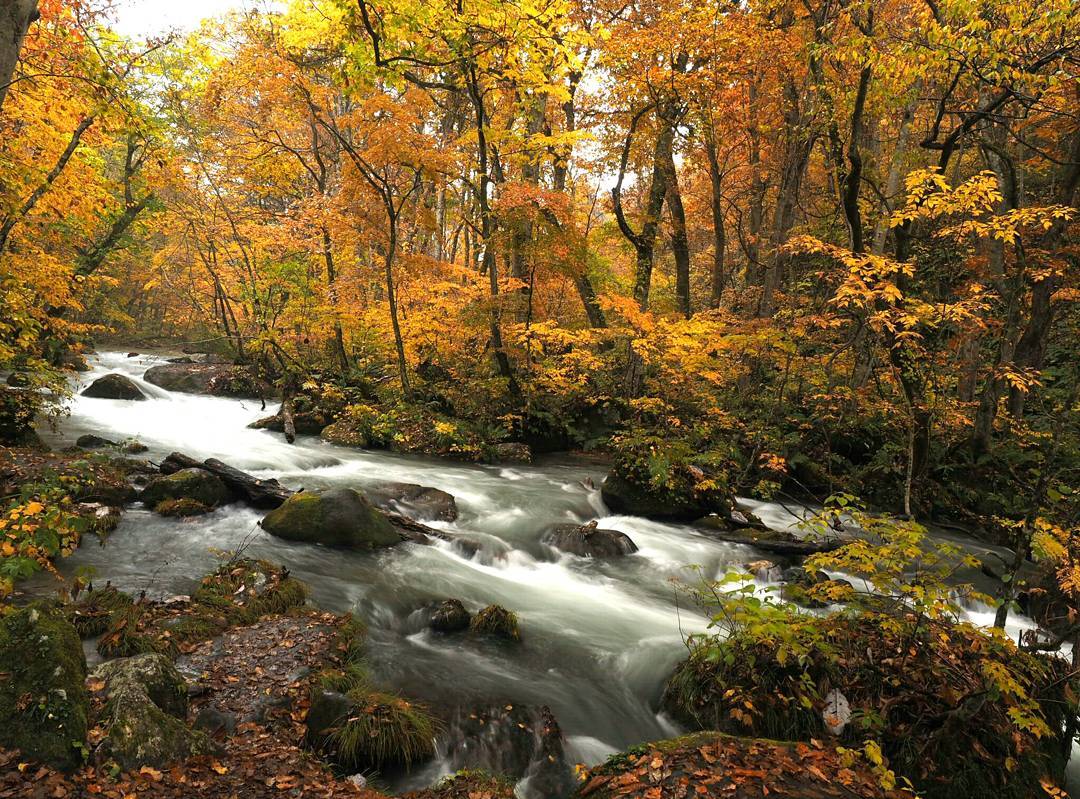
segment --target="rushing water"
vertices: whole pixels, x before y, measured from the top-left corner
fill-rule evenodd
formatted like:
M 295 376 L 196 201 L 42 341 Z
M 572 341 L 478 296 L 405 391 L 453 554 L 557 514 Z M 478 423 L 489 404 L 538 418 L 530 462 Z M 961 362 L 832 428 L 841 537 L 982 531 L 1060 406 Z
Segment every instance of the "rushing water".
M 684 654 L 683 636 L 705 628 L 702 616 L 677 598 L 674 582 L 715 576 L 762 557 L 750 547 L 716 541 L 689 527 L 608 514 L 596 489 L 604 475 L 601 468 L 555 461 L 533 466 L 480 466 L 335 447 L 310 436 L 288 445 L 280 434 L 248 429 L 247 424 L 276 410 L 260 403 L 169 392 L 141 381 L 143 372 L 162 358 L 101 352 L 81 379 L 82 386 L 111 371 L 133 377 L 150 399 L 132 402 L 73 397 L 69 415 L 48 438 L 54 447 L 68 446 L 83 432 L 118 440 L 136 438 L 151 448 L 145 457 L 157 461 L 175 449 L 198 458 L 216 457 L 261 477 L 275 477 L 290 488 L 363 487 L 381 481 L 412 482 L 453 493 L 461 515 L 445 527 L 482 543 L 472 558 L 446 541 L 430 546 L 406 544 L 378 553 L 358 553 L 284 541 L 268 536 L 257 526 L 261 513 L 238 504 L 189 520 L 164 519 L 138 506 L 130 508 L 103 548 L 89 540 L 63 564 L 64 571 L 87 570 L 127 591 L 145 591 L 152 596 L 190 593 L 197 579 L 216 564 L 216 552 L 245 546 L 248 553 L 282 563 L 312 588 L 312 602 L 328 610 L 359 614 L 370 626 L 368 653 L 374 673 L 383 682 L 408 695 L 444 706 L 513 702 L 549 706 L 563 729 L 571 762 L 594 763 L 627 746 L 671 735 L 675 727 L 653 710 L 665 679 Z M 518 613 L 524 641 L 521 647 L 503 647 L 460 636 L 436 636 L 426 629 L 419 607 L 449 597 L 459 598 L 472 610 L 496 602 Z M 631 536 L 640 551 L 611 561 L 580 558 L 553 551 L 540 540 L 552 524 L 593 520 Z M 784 528 L 798 520 L 791 510 L 768 503 L 748 503 L 770 526 Z M 429 783 L 450 766 L 442 760 L 397 784 L 400 789 Z M 1015 618 L 1011 633 L 1031 623 Z M 976 620 L 990 612 L 984 608 L 971 611 Z

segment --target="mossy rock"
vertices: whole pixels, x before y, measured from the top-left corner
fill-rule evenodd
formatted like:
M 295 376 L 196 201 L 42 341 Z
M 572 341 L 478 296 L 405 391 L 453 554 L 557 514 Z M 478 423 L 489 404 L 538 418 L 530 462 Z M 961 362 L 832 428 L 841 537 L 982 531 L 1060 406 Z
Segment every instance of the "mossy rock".
M 146 401 L 147 397 L 133 380 L 121 374 L 111 373 L 98 378 L 82 392 L 83 396 L 94 398 L 134 401 Z
M 433 787 L 403 795 L 401 799 L 485 799 L 515 799 L 514 781 L 503 776 L 490 774 L 482 770 L 466 769 L 444 777 Z
M 521 642 L 521 637 L 517 615 L 498 605 L 490 605 L 477 612 L 471 619 L 469 628 L 474 633 L 513 642 Z
M 368 447 L 370 443 L 366 430 L 347 419 L 340 419 L 323 428 L 320 433 L 320 437 L 326 442 L 337 445 L 364 448 Z
M 313 695 L 307 718 L 307 741 L 339 766 L 350 771 L 377 770 L 408 766 L 429 759 L 435 755 L 436 722 L 424 707 L 395 695 L 373 690 L 362 680 L 345 693 L 320 689 Z
M 194 634 L 201 629 L 210 629 L 223 625 L 227 627 L 251 623 L 265 615 L 285 612 L 306 603 L 308 591 L 303 583 L 288 575 L 287 571 L 262 560 L 243 559 L 226 563 L 210 574 L 204 577 L 193 594 L 192 622 L 186 632 Z
M 0 746 L 20 749 L 25 757 L 43 761 L 56 768 L 66 770 L 81 765 L 87 733 L 88 696 L 85 688 L 86 664 L 79 635 L 60 607 L 50 603 L 37 602 L 0 618 L 0 671 L 4 676 L 0 681 Z
M 142 492 L 140 499 L 148 507 L 155 508 L 164 501 L 185 499 L 194 501 L 211 508 L 231 502 L 233 497 L 226 485 L 216 476 L 203 469 L 195 468 L 181 469 L 173 474 L 155 477 Z
M 430 628 L 437 632 L 450 634 L 463 631 L 469 628 L 471 620 L 471 614 L 458 599 L 447 599 L 438 604 L 433 611 L 429 624 Z
M 187 691 L 185 683 L 169 660 L 160 654 L 149 654 L 104 664 L 94 671 L 94 677 L 105 682 L 106 702 L 104 714 L 108 731 L 99 748 L 99 758 L 114 760 L 122 769 L 133 770 L 144 766 L 159 768 L 199 755 L 215 753 L 216 747 L 210 738 L 200 731 L 192 730 L 181 720 L 187 709 Z
M 179 518 L 187 518 L 206 514 L 212 511 L 212 508 L 195 499 L 187 498 L 167 499 L 160 502 L 154 507 L 154 512 L 164 517 Z
M 702 492 L 695 490 L 687 481 L 683 481 L 678 488 L 660 490 L 628 479 L 617 472 L 612 470 L 601 485 L 602 500 L 615 513 L 654 519 L 689 521 L 714 513 L 727 519 L 733 506 L 733 499 L 724 487 Z
M 662 709 L 690 728 L 808 742 L 831 737 L 824 713 L 832 690 L 842 691 L 854 718 L 832 740 L 855 750 L 871 740 L 879 744 L 893 772 L 911 781 L 924 799 L 994 796 L 1003 799 L 1025 799 L 1039 794 L 1042 779 L 1059 784 L 1064 774 L 1062 731 L 1072 686 L 1064 660 L 1021 652 L 1013 642 L 988 635 L 972 626 L 906 615 L 894 609 L 884 612 L 844 612 L 813 618 L 793 611 L 787 633 L 793 640 L 781 648 L 772 637 L 757 638 L 747 630 L 737 630 L 725 640 L 703 636 L 694 639 L 688 659 L 678 666 L 666 687 Z M 780 654 L 798 646 L 804 653 L 798 658 L 783 658 Z M 1012 687 L 1002 692 L 1001 681 Z
M 374 549 L 392 546 L 402 542 L 402 537 L 382 513 L 372 505 L 358 492 L 348 487 L 321 492 L 306 492 L 295 494 L 262 520 L 262 528 L 271 535 L 288 540 L 359 549 Z
M 75 602 L 68 606 L 69 616 L 78 634 L 84 639 L 100 635 L 106 632 L 112 624 L 113 614 L 133 606 L 133 599 L 127 594 L 110 585 L 106 585 L 103 589 L 89 589 Z

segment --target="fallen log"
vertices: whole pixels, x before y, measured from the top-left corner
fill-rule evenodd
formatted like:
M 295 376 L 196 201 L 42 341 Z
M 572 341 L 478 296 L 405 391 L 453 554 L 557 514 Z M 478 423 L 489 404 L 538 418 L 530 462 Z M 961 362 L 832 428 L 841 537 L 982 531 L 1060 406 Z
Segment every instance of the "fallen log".
M 173 452 L 163 460 L 158 469 L 165 474 L 171 474 L 186 468 L 199 468 L 216 475 L 240 498 L 256 508 L 271 509 L 278 507 L 294 493 L 274 479 L 259 479 L 213 458 L 201 462 L 180 452 Z
M 804 557 L 815 554 L 834 551 L 848 542 L 843 539 L 831 539 L 819 541 L 793 540 L 774 539 L 766 537 L 757 538 L 743 534 L 730 534 L 713 531 L 706 531 L 710 537 L 727 542 L 747 545 L 768 553 L 796 557 Z

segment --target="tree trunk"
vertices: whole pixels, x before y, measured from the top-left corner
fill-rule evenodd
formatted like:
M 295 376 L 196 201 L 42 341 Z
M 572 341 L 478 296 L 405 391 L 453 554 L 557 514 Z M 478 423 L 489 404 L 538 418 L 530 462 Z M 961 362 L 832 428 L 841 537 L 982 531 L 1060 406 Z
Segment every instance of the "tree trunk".
M 11 84 L 24 38 L 30 26 L 39 16 L 37 0 L 0 0 L 0 109 L 2 109 L 8 88 Z
M 704 135 L 706 153 L 709 164 L 709 172 L 711 188 L 711 205 L 714 239 L 714 247 L 713 266 L 711 280 L 710 307 L 715 309 L 720 307 L 722 295 L 726 280 L 725 269 L 725 259 L 726 237 L 722 191 L 722 178 L 716 146 L 714 132 L 710 124 Z

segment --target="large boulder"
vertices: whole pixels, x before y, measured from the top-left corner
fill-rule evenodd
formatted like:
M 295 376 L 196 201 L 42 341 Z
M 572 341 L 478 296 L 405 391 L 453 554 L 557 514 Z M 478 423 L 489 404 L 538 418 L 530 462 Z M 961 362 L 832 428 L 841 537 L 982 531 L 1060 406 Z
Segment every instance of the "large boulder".
M 548 535 L 546 540 L 551 546 L 578 556 L 594 558 L 607 558 L 624 556 L 638 551 L 638 547 L 626 534 L 613 530 L 598 528 L 595 521 L 585 525 L 563 524 L 557 525 Z
M 130 770 L 144 767 L 160 768 L 196 755 L 213 753 L 217 748 L 205 733 L 191 729 L 182 720 L 187 710 L 187 688 L 183 679 L 169 660 L 156 652 L 113 661 L 98 667 L 93 674 L 95 681 L 103 682 L 106 698 L 105 715 L 108 731 L 97 751 L 98 760 L 112 759 L 123 768 Z
M 73 625 L 58 607 L 39 601 L 0 618 L 0 746 L 20 749 L 25 757 L 43 761 L 59 769 L 74 768 L 82 763 L 82 748 L 87 736 L 88 698 L 85 687 L 86 665 L 81 641 Z
M 416 484 L 388 482 L 364 490 L 364 494 L 371 503 L 383 509 L 403 514 L 415 519 L 453 522 L 457 519 L 458 513 L 455 498 L 445 491 Z
M 367 501 L 360 493 L 349 487 L 319 492 L 301 492 L 292 496 L 262 520 L 261 525 L 269 534 L 288 540 L 360 549 L 373 549 L 392 546 L 401 542 L 403 538 L 390 523 L 384 514 Z
M 695 489 L 689 480 L 680 481 L 678 488 L 660 490 L 628 479 L 617 472 L 612 470 L 601 485 L 601 497 L 609 509 L 616 513 L 655 519 L 689 521 L 714 513 L 729 518 L 733 500 L 724 488 L 716 488 L 702 491 Z
M 271 388 L 258 378 L 246 367 L 214 363 L 166 363 L 149 368 L 144 375 L 145 381 L 170 391 L 242 398 L 256 398 L 268 396 Z
M 97 379 L 90 384 L 81 394 L 86 397 L 119 400 L 139 401 L 146 400 L 146 396 L 134 381 L 123 375 L 115 373 L 111 373 Z
M 109 448 L 118 446 L 117 442 L 92 434 L 84 434 L 77 438 L 75 445 L 81 449 L 87 450 Z
M 233 496 L 221 479 L 206 470 L 198 468 L 187 468 L 170 474 L 156 477 L 147 485 L 140 496 L 141 501 L 148 507 L 154 508 L 167 500 L 192 500 L 206 507 L 214 507 L 232 502 Z

